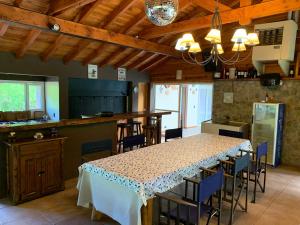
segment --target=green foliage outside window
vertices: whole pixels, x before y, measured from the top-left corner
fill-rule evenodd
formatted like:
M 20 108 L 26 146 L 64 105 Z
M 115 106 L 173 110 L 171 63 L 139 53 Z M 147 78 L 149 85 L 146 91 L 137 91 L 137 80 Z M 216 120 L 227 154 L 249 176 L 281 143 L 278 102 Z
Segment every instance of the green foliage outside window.
M 0 111 L 22 111 L 26 110 L 25 90 L 25 84 L 19 83 L 0 83 Z

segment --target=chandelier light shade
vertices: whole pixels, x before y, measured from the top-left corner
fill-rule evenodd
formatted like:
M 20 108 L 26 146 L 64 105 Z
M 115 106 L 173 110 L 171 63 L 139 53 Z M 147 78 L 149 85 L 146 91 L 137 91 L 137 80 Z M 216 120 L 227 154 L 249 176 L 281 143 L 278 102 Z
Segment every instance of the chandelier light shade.
M 216 47 L 218 54 L 220 54 L 220 55 L 224 53 L 224 52 L 223 48 L 221 44 L 217 44 Z
M 145 0 L 145 11 L 146 15 L 150 21 L 154 24 L 158 26 L 164 26 L 169 24 L 173 22 L 175 19 L 177 15 L 178 11 L 178 0 Z
M 217 29 L 213 28 L 213 30 L 212 28 L 206 36 L 205 39 L 206 40 L 212 43 L 213 44 L 220 44 L 221 42 L 221 33 L 219 29 Z
M 250 46 L 254 46 L 259 44 L 259 40 L 258 35 L 257 33 L 248 33 L 247 38 L 247 42 L 246 40 L 245 44 Z
M 182 43 L 182 38 L 179 38 L 177 41 L 175 48 L 176 50 L 181 51 L 186 51 L 188 49 L 184 43 Z
M 239 52 L 246 51 L 246 47 L 244 43 L 235 43 L 232 49 L 232 51 L 237 52 Z
M 188 51 L 191 53 L 198 53 L 202 51 L 199 43 L 197 42 L 193 42 L 195 43 L 192 43 Z
M 246 29 L 242 28 L 240 28 L 236 30 L 231 40 L 232 42 L 237 43 L 245 43 L 243 42 L 247 41 L 248 38 Z
M 191 33 L 187 33 L 183 35 L 182 38 L 181 43 L 186 46 L 189 47 L 195 42 L 192 34 Z
M 184 34 L 181 38 L 179 38 L 176 44 L 175 49 L 182 52 L 182 57 L 184 61 L 191 64 L 206 65 L 211 62 L 217 64 L 220 62 L 226 65 L 233 65 L 246 59 L 250 56 L 252 52 L 252 48 L 248 55 L 244 57 L 240 57 L 240 53 L 246 51 L 246 45 L 252 47 L 254 46 L 259 44 L 259 39 L 257 33 L 253 32 L 247 34 L 246 28 L 240 28 L 235 31 L 231 39 L 234 44 L 232 49 L 233 55 L 227 59 L 221 54 L 225 54 L 221 44 L 222 27 L 222 23 L 221 16 L 219 12 L 218 4 L 218 0 L 215 0 L 215 10 L 211 20 L 211 28 L 209 32 L 204 39 L 212 44 L 210 55 L 201 61 L 198 60 L 197 53 L 201 52 L 201 48 L 199 42 L 196 42 L 193 37 L 192 34 L 188 33 Z

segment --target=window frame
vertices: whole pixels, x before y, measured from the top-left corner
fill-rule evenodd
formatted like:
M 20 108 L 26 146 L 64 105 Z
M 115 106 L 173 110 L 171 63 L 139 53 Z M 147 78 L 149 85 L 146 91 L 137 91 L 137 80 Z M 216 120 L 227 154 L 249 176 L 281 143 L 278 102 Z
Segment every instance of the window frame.
M 25 89 L 24 87 L 25 105 L 25 110 L 23 111 L 45 111 L 46 106 L 45 95 L 45 82 L 41 81 L 29 81 L 11 80 L 0 80 L 0 84 L 3 83 L 9 83 L 24 84 Z M 40 108 L 34 109 L 30 109 L 29 106 L 29 85 L 37 85 L 41 87 L 41 91 L 42 107 Z M 0 110 L 1 112 L 1 108 Z

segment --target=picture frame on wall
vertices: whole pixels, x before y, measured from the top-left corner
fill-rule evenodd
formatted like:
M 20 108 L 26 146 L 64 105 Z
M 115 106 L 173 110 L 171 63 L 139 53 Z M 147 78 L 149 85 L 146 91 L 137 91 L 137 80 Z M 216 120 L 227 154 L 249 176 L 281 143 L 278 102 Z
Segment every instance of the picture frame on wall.
M 97 65 L 89 64 L 88 65 L 88 78 L 91 79 L 98 79 L 98 67 Z
M 121 81 L 126 81 L 126 71 L 127 73 L 126 68 L 118 68 L 118 80 Z

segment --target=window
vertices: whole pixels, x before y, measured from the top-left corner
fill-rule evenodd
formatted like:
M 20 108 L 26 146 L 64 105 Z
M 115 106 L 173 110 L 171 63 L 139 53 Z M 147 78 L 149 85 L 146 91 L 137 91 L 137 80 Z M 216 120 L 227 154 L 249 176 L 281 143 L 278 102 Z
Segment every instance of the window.
M 16 111 L 35 110 L 39 110 L 44 111 L 44 82 L 37 82 L 29 81 L 31 82 L 23 81 L 8 81 L 0 80 L 0 111 Z

